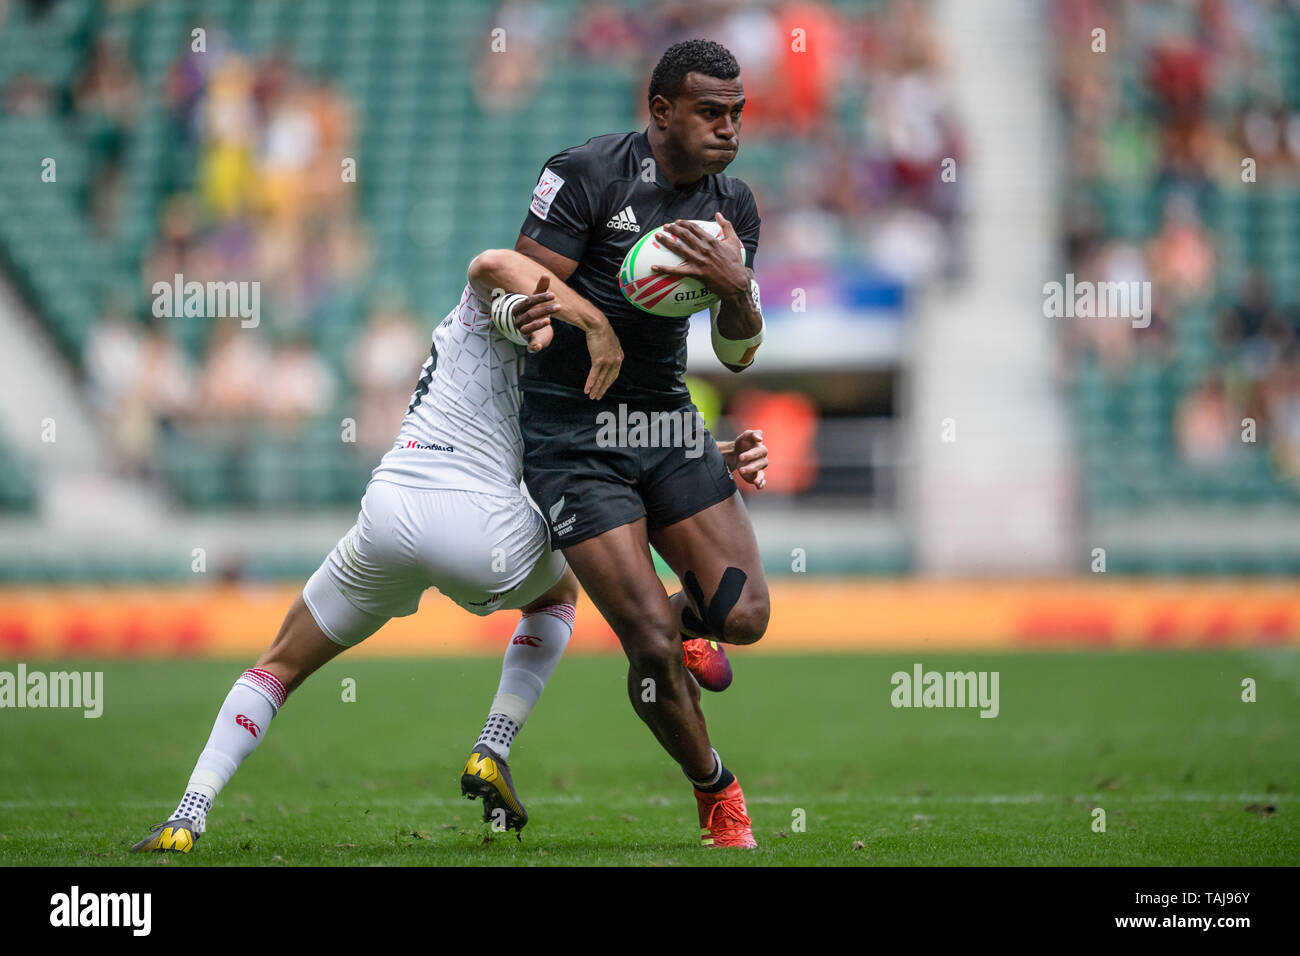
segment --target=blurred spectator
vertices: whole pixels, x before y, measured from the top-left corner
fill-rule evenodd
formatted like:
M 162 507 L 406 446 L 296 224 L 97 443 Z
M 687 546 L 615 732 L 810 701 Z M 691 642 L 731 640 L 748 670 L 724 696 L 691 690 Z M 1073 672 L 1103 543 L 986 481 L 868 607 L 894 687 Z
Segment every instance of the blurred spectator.
M 164 430 L 188 419 L 194 411 L 194 375 L 189 362 L 180 348 L 168 324 L 171 320 L 163 319 L 156 322 L 154 328 L 145 339 L 142 351 L 142 367 L 136 393 L 144 406 Z
M 376 304 L 360 334 L 350 349 L 352 360 L 350 372 L 359 394 L 358 444 L 360 451 L 383 452 L 391 446 L 415 386 L 423 360 L 428 353 L 429 335 L 390 296 Z
M 1228 399 L 1222 376 L 1211 375 L 1182 400 L 1176 413 L 1175 434 L 1178 451 L 1183 461 L 1193 466 L 1210 468 L 1220 466 L 1228 461 L 1234 449 L 1240 445 L 1239 435 L 1240 421 Z
M 54 101 L 54 90 L 46 80 L 24 73 L 19 73 L 11 78 L 5 86 L 3 96 L 3 112 L 11 116 L 43 116 L 51 113 Z
M 147 334 L 119 312 L 110 310 L 98 323 L 87 342 L 85 356 L 88 385 L 106 427 L 113 438 L 124 465 L 129 472 L 143 474 L 155 458 L 158 434 L 192 413 L 192 371 L 166 326 L 160 325 Z
M 945 266 L 948 249 L 947 235 L 938 219 L 925 210 L 900 202 L 895 202 L 877 214 L 878 218 L 869 226 L 868 248 L 875 263 L 907 284 L 923 284 L 937 278 Z
M 206 208 L 221 219 L 242 214 L 254 194 L 254 151 L 257 140 L 257 116 L 252 95 L 254 73 L 242 58 L 228 55 L 211 76 L 202 110 L 201 135 L 205 145 L 200 164 L 199 190 Z
M 261 184 L 261 199 L 268 218 L 272 220 L 285 220 L 286 224 L 299 221 L 303 216 L 312 185 L 310 171 L 320 145 L 320 131 L 313 113 L 310 92 L 296 76 L 288 74 L 276 97 L 268 102 L 261 142 L 259 169 Z
M 476 67 L 475 95 L 481 108 L 490 112 L 508 112 L 522 107 L 535 91 L 541 80 L 551 55 L 550 49 L 552 13 L 536 0 L 505 0 L 488 20 L 489 35 Z
M 640 58 L 645 48 L 645 26 L 640 12 L 607 0 L 588 0 L 579 9 L 574 19 L 573 50 L 587 60 L 598 62 L 629 62 Z
M 1259 380 L 1267 376 L 1295 342 L 1295 333 L 1283 314 L 1274 306 L 1267 278 L 1262 271 L 1255 269 L 1250 271 L 1237 297 L 1220 313 L 1216 334 L 1216 344 L 1224 354 L 1235 357 L 1241 364 L 1246 375 L 1252 380 Z
M 263 413 L 263 389 L 271 369 L 271 356 L 261 337 L 253 330 L 243 329 L 238 321 L 227 319 L 214 320 L 213 340 L 207 351 L 200 386 L 200 402 L 204 418 L 219 423 L 253 418 Z
M 163 319 L 153 331 L 107 311 L 85 346 L 86 373 L 127 462 L 143 464 L 161 433 L 180 425 L 211 440 L 267 419 L 289 436 L 346 399 L 341 416 L 357 415 L 359 443 L 375 452 L 388 448 L 428 349 L 428 336 L 404 307 L 390 300 L 375 301 L 362 328 L 355 328 L 374 254 L 356 197 L 374 194 L 340 177 L 340 160 L 360 154 L 352 102 L 337 83 L 304 71 L 284 49 L 252 55 L 243 35 L 210 25 L 205 52 L 192 51 L 187 33 L 158 90 L 141 88 L 157 71 L 132 62 L 131 48 L 112 18 L 91 18 L 76 79 L 54 88 L 40 75 L 12 75 L 0 94 L 6 111 L 59 117 L 100 157 L 82 201 L 110 258 L 139 267 L 144 296 L 133 312 L 146 316 L 156 282 L 259 282 L 262 323 L 246 330 L 235 317 L 185 316 Z M 553 57 L 574 57 L 635 81 L 637 109 L 644 111 L 644 78 L 668 44 L 692 36 L 716 37 L 738 56 L 748 95 L 746 139 L 754 148 L 733 171 L 750 182 L 761 203 L 767 267 L 808 269 L 811 283 L 827 283 L 843 259 L 871 259 L 910 282 L 924 283 L 948 270 L 954 260 L 956 187 L 937 185 L 934 167 L 961 148 L 929 2 L 896 0 L 864 7 L 811 0 L 660 0 L 645 7 L 607 0 L 585 0 L 563 21 L 544 0 L 502 0 L 485 22 L 487 46 L 477 55 L 474 93 L 484 111 L 520 110 L 535 100 Z M 159 94 L 169 126 L 161 159 L 142 149 L 124 161 L 151 96 Z M 801 447 L 803 413 L 777 396 L 774 415 L 790 412 L 789 447 Z M 386 267 L 411 269 L 405 250 L 385 243 Z M 117 7 L 149 6 L 151 0 L 112 0 Z M 797 486 L 807 464 L 790 471 Z M 142 231 L 137 216 L 154 216 Z
M 729 48 L 739 61 L 745 90 L 744 139 L 753 144 L 781 143 L 780 163 L 749 167 L 744 146 L 737 174 L 745 177 L 759 198 L 769 267 L 783 260 L 828 263 L 847 250 L 913 283 L 953 275 L 960 260 L 956 248 L 957 188 L 934 175 L 942 158 L 962 156 L 960 130 L 953 117 L 945 67 L 929 4 L 915 0 L 894 0 L 878 9 L 862 11 L 806 0 L 720 0 L 658 3 L 652 16 L 628 7 L 595 0 L 582 6 L 570 26 L 570 46 L 585 59 L 627 64 L 623 49 L 641 61 L 634 73 L 646 76 L 668 44 L 691 37 L 711 37 Z M 637 108 L 641 123 L 647 122 L 643 86 L 637 83 Z M 480 67 L 492 66 L 493 56 L 483 55 Z
M 304 422 L 333 407 L 336 389 L 335 376 L 315 352 L 308 341 L 299 339 L 291 342 L 275 354 L 267 370 L 267 376 L 261 394 L 262 411 L 268 421 L 282 430 L 290 431 Z
M 1279 368 L 1266 389 L 1270 446 L 1276 466 L 1282 478 L 1300 488 L 1300 357 L 1294 357 L 1291 361 Z
M 342 181 L 340 161 L 353 150 L 353 123 L 346 100 L 329 84 L 312 82 L 284 55 L 251 62 L 229 48 L 219 36 L 212 38 L 217 50 L 204 58 L 183 54 L 168 71 L 168 101 L 178 122 L 192 130 L 199 168 L 197 195 L 176 192 L 163 204 L 158 238 L 142 263 L 145 288 L 181 273 L 187 281 L 258 281 L 264 322 L 246 330 L 232 317 L 205 317 L 215 323 L 202 360 L 196 401 L 187 406 L 187 414 L 198 424 L 240 423 L 262 418 L 289 432 L 310 419 L 329 413 L 338 394 L 338 379 L 307 338 L 314 317 L 344 295 L 369 268 L 369 246 L 353 201 L 355 190 Z M 273 353 L 265 345 L 267 335 L 289 344 Z M 164 402 L 150 405 L 164 417 Z
M 96 39 L 89 61 L 83 68 L 73 85 L 73 106 L 81 118 L 97 120 L 119 135 L 134 123 L 140 94 L 135 72 L 129 58 L 126 38 L 116 34 L 104 34 Z
M 1266 253 L 1286 241 L 1275 228 L 1287 218 L 1239 214 L 1253 208 L 1253 191 L 1268 187 L 1285 205 L 1300 182 L 1300 106 L 1284 79 L 1283 34 L 1294 27 L 1295 3 L 1161 2 L 1131 4 L 1094 0 L 1057 0 L 1061 90 L 1071 146 L 1068 156 L 1077 204 L 1069 210 L 1068 253 L 1071 267 L 1081 275 L 1102 271 L 1102 257 L 1123 243 L 1128 272 L 1139 272 L 1131 244 L 1108 231 L 1122 229 L 1131 236 L 1145 220 L 1144 210 L 1131 208 L 1149 197 L 1163 198 L 1160 228 L 1142 238 L 1141 262 L 1154 284 L 1155 318 L 1150 329 L 1107 329 L 1104 336 L 1075 336 L 1069 346 L 1098 353 L 1106 365 L 1125 363 L 1138 349 L 1158 363 L 1158 386 L 1132 401 L 1159 402 L 1166 387 L 1180 388 L 1190 372 L 1196 384 L 1175 399 L 1172 426 L 1181 460 L 1206 470 L 1229 464 L 1218 476 L 1230 489 L 1244 457 L 1262 446 L 1279 476 L 1300 489 L 1300 411 L 1297 400 L 1297 335 L 1300 331 L 1300 289 L 1271 289 L 1269 279 L 1287 274 Z M 1107 30 L 1107 55 L 1093 54 L 1084 39 L 1099 25 Z M 1090 217 L 1078 214 L 1077 205 L 1122 186 Z M 1242 418 L 1255 420 L 1260 446 L 1241 441 Z M 1258 184 L 1242 184 L 1242 157 L 1253 159 Z M 1209 361 L 1217 371 L 1198 375 Z
M 93 405 L 100 410 L 104 419 L 111 422 L 116 418 L 121 404 L 140 378 L 143 365 L 141 332 L 138 325 L 127 318 L 123 312 L 113 309 L 103 314 L 94 327 L 85 345 L 83 360 Z
M 1195 207 L 1185 196 L 1175 195 L 1166 203 L 1163 226 L 1149 243 L 1148 254 L 1152 276 L 1160 291 L 1184 300 L 1210 293 L 1215 263 L 1215 251 L 1209 235 L 1200 221 Z

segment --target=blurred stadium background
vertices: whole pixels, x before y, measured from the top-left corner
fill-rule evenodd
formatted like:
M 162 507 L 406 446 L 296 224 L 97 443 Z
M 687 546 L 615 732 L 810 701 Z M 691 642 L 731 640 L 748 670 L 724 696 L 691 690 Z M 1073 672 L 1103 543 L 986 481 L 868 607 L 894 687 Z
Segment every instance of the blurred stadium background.
M 395 435 L 434 325 L 457 299 L 468 260 L 482 248 L 512 245 L 544 159 L 593 135 L 645 126 L 645 81 L 658 54 L 675 39 L 706 34 L 735 51 L 749 98 L 736 174 L 753 186 L 763 220 L 758 266 L 770 336 L 754 369 L 735 377 L 716 364 L 698 316 L 691 352 L 692 392 L 717 434 L 761 426 L 773 458 L 767 491 L 747 495 L 773 587 L 772 630 L 755 652 L 817 649 L 1279 644 L 1300 640 L 1300 74 L 1300 3 L 1200 2 L 817 0 L 655 2 L 422 0 L 0 0 L 0 658 L 257 653 L 273 635 L 289 599 L 351 522 L 369 472 Z M 480 621 L 429 595 L 419 615 L 392 623 L 359 653 L 498 653 L 510 615 Z M 245 330 L 236 319 L 153 318 L 150 287 L 173 277 L 261 282 L 261 325 Z M 1151 281 L 1153 322 L 1045 318 L 1043 285 L 1069 274 L 1096 281 Z M 588 603 L 581 612 L 575 650 L 617 646 Z M 489 52 L 492 28 L 505 29 L 506 52 Z

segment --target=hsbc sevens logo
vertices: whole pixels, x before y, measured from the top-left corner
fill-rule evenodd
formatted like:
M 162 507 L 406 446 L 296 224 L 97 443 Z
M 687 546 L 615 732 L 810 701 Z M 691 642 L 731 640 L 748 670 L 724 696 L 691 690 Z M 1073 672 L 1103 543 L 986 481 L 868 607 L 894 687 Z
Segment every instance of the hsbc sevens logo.
M 236 723 L 249 731 L 254 738 L 258 737 L 259 730 L 258 726 L 254 721 L 242 714 L 236 715 Z
M 542 640 L 538 637 L 527 635 L 520 635 L 515 637 L 512 642 L 513 645 L 524 645 L 536 647 L 542 645 Z

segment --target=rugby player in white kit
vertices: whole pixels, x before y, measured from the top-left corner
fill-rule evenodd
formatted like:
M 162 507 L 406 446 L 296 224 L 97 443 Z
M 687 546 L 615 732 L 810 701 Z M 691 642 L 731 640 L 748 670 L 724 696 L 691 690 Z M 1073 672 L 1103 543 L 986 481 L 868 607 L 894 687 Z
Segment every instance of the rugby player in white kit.
M 191 851 L 217 795 L 259 743 L 290 692 L 327 661 L 373 634 L 390 618 L 414 614 L 424 591 L 431 586 L 473 614 L 486 615 L 503 608 L 523 612 L 504 655 L 502 675 L 487 721 L 462 773 L 462 793 L 484 799 L 484 820 L 520 831 L 528 819 L 506 765 L 512 742 L 537 702 L 571 635 L 579 586 L 560 551 L 550 551 L 546 521 L 521 490 L 522 463 L 518 379 L 524 351 L 542 349 L 551 341 L 550 317 L 579 325 L 549 290 L 550 272 L 512 250 L 494 250 L 491 274 L 507 273 L 535 290 L 531 296 L 504 296 L 486 285 L 483 255 L 474 260 L 460 302 L 433 331 L 432 346 L 396 440 L 373 473 L 356 522 L 313 575 L 291 607 L 272 645 L 236 682 L 223 703 L 175 813 L 133 847 L 133 851 Z M 593 399 L 601 397 L 618 374 L 623 354 L 609 325 L 583 321 L 593 365 L 586 389 Z M 733 443 L 718 443 L 732 468 L 760 488 L 767 459 L 760 432 L 746 431 Z M 518 327 L 542 325 L 525 339 Z

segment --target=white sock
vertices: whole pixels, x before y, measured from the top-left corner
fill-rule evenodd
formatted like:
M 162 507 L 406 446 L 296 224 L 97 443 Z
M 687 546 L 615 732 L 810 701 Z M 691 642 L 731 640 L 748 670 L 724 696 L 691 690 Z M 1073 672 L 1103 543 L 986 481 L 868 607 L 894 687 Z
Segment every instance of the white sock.
M 206 813 L 210 811 L 217 795 L 246 757 L 254 751 L 265 735 L 271 721 L 285 701 L 287 693 L 282 683 L 268 671 L 254 668 L 244 672 L 234 685 L 222 705 L 206 745 L 200 755 L 187 785 L 186 791 L 172 818 L 187 817 L 194 822 L 198 833 L 204 832 Z
M 486 723 L 476 743 L 488 746 L 503 759 L 507 759 L 514 739 L 539 699 L 546 684 L 558 663 L 571 636 L 576 610 L 570 603 L 550 606 L 521 617 L 504 656 L 501 680 Z

